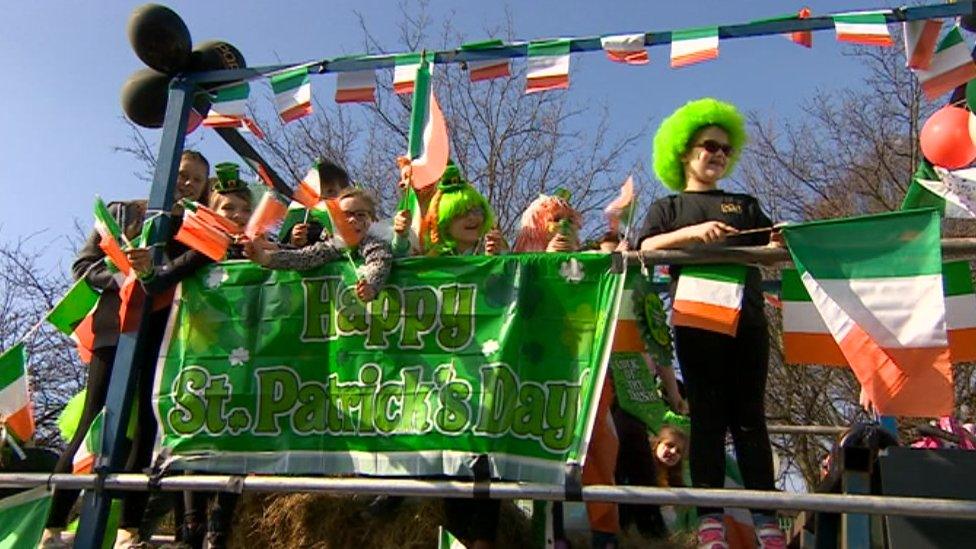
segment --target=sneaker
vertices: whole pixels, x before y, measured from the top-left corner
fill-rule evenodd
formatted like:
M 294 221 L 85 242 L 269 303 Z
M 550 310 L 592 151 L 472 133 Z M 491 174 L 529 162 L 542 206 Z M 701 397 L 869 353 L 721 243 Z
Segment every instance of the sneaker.
M 698 549 L 730 549 L 726 539 L 725 528 L 721 518 L 708 516 L 701 519 L 697 532 L 698 544 Z
M 765 522 L 767 523 L 757 524 L 755 530 L 759 549 L 786 549 L 787 543 L 784 534 L 776 522 Z

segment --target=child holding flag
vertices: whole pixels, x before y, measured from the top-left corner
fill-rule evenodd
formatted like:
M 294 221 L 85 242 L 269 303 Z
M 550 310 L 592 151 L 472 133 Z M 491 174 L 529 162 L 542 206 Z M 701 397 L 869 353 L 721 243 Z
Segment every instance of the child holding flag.
M 740 304 L 725 303 L 732 309 L 740 308 L 725 333 L 681 324 L 673 319 L 676 351 L 687 390 L 691 420 L 690 466 L 694 487 L 719 488 L 724 486 L 725 432 L 730 431 L 746 489 L 775 490 L 771 449 L 765 421 L 764 398 L 768 367 L 769 341 L 761 288 L 761 275 L 756 267 L 743 269 L 744 280 L 723 287 L 740 287 Z M 652 203 L 641 233 L 641 250 L 675 249 L 699 245 L 767 245 L 770 241 L 770 232 L 752 232 L 747 235 L 736 235 L 741 231 L 773 226 L 753 196 L 719 191 L 718 182 L 732 170 L 746 141 L 743 118 L 733 105 L 706 97 L 686 104 L 662 122 L 654 139 L 654 170 L 664 185 L 678 193 Z M 711 549 L 728 548 L 720 508 L 699 508 L 699 547 Z M 760 547 L 785 547 L 785 539 L 772 515 L 755 515 L 756 532 Z M 671 267 L 671 276 L 678 286 L 672 288 L 681 299 L 681 268 Z
M 87 384 L 86 398 L 77 430 L 59 460 L 55 473 L 71 473 L 73 458 L 83 442 L 94 419 L 104 406 L 120 331 L 120 275 L 106 263 L 106 253 L 100 243 L 104 237 L 96 229 L 87 239 L 72 266 L 74 278 L 85 278 L 92 287 L 101 290 L 101 296 L 93 314 L 92 328 L 95 336 Z M 188 150 L 182 154 L 177 177 L 172 215 L 181 215 L 183 211 L 181 200 L 185 198 L 197 200 L 206 195 L 209 163 L 199 152 Z M 78 495 L 78 491 L 56 490 L 42 544 L 46 547 L 68 546 L 61 540 L 61 534 L 67 523 L 68 515 Z M 122 229 L 127 240 L 135 239 L 141 231 L 146 212 L 145 200 L 109 204 L 108 211 Z M 127 497 L 121 528 L 134 528 L 138 526 L 142 515 L 140 504 Z M 148 393 L 143 400 L 147 411 L 151 405 Z M 144 416 L 150 424 L 155 425 L 151 412 Z M 152 450 L 152 437 L 148 437 L 148 452 Z M 151 389 L 151 368 L 147 385 Z M 131 269 L 138 270 L 136 265 L 131 265 Z
M 329 200 L 338 198 L 344 189 L 348 188 L 351 182 L 347 172 L 340 166 L 324 158 L 318 158 L 306 178 L 313 180 L 302 182 L 311 187 L 320 200 Z M 285 220 L 281 233 L 283 237 L 282 242 L 295 247 L 304 247 L 319 241 L 328 221 L 326 212 L 319 209 L 305 209 L 303 215 L 305 220 L 298 222 L 290 215 Z M 303 211 L 295 209 L 288 213 L 297 213 Z
M 376 205 L 374 200 L 366 191 L 356 188 L 350 188 L 343 191 L 338 197 L 338 210 L 332 218 L 336 235 L 323 231 L 319 240 L 308 246 L 297 249 L 285 249 L 269 242 L 262 236 L 245 245 L 245 255 L 260 265 L 273 269 L 309 270 L 331 261 L 340 260 L 347 256 L 347 247 L 353 247 L 364 262 L 356 288 L 356 294 L 365 303 L 374 299 L 389 275 L 392 258 L 389 243 L 371 233 L 368 228 L 376 221 Z

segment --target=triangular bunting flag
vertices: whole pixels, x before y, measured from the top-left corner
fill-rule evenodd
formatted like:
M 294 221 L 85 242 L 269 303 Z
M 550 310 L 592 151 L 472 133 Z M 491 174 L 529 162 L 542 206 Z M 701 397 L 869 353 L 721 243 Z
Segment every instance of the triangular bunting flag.
M 414 85 L 421 62 L 421 53 L 409 53 L 395 56 L 395 60 L 393 87 L 396 94 L 406 94 L 413 93 Z
M 469 73 L 470 82 L 475 82 L 510 76 L 510 62 L 508 58 L 493 58 L 481 60 L 477 59 L 472 59 L 466 62 L 467 69 Z M 475 55 L 480 51 L 487 50 L 504 46 L 503 40 L 493 39 L 492 40 L 463 44 L 460 49 L 465 52 Z
M 976 78 L 976 64 L 973 60 L 971 52 L 958 27 L 953 27 L 940 42 L 927 69 L 919 69 L 915 71 L 927 99 L 932 100 Z
M 859 12 L 836 14 L 832 16 L 839 41 L 857 44 L 883 46 L 891 46 L 893 42 L 888 30 L 886 16 L 891 10 L 880 10 L 882 11 Z
M 27 356 L 24 342 L 20 342 L 0 355 L 0 421 L 19 441 L 24 442 L 32 440 L 35 428 L 34 418 L 31 405 L 27 372 Z
M 526 93 L 531 93 L 559 89 L 569 89 L 570 41 L 565 39 L 556 39 L 529 43 L 527 52 L 528 56 L 527 86 Z
M 741 309 L 747 272 L 747 267 L 743 265 L 684 265 L 681 269 L 674 297 L 672 319 L 673 325 L 691 327 L 712 331 L 732 336 L 736 335 Z
M 939 210 L 944 217 L 949 218 L 967 219 L 976 218 L 976 169 L 969 169 L 950 171 L 934 167 L 924 159 L 920 163 L 900 209 L 915 209 L 933 207 Z
M 931 210 L 891 213 L 786 226 L 783 230 L 800 277 L 813 303 L 861 385 L 863 393 L 875 411 L 884 415 L 939 416 L 951 413 L 954 405 L 953 385 L 946 328 L 946 312 L 942 273 L 939 216 Z
M 338 73 L 335 100 L 338 103 L 357 103 L 361 102 L 370 103 L 375 102 L 375 96 L 376 80 L 375 71 L 371 70 L 363 70 L 359 71 L 343 72 Z
M 275 99 L 277 111 L 282 120 L 286 123 L 299 119 L 312 113 L 311 92 L 311 85 L 307 67 L 299 67 L 272 76 L 270 80 Z
M 719 32 L 718 27 L 705 27 L 701 28 L 672 31 L 671 68 L 679 68 L 704 61 L 716 59 L 719 53 Z
M 607 56 L 611 61 L 634 65 L 640 65 L 649 63 L 649 56 L 645 44 L 645 36 L 642 32 L 636 34 L 614 35 L 601 37 L 601 44 Z
M 937 44 L 942 25 L 942 20 L 916 20 L 903 22 L 903 33 L 905 45 L 906 67 L 914 69 L 929 69 Z

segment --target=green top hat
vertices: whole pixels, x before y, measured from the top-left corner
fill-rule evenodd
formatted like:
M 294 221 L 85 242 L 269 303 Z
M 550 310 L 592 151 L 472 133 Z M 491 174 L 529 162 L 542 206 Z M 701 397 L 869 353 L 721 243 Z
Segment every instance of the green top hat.
M 239 174 L 240 168 L 238 164 L 233 162 L 224 162 L 216 165 L 215 168 L 218 180 L 213 185 L 212 191 L 218 193 L 223 193 L 243 191 L 248 189 L 247 184 L 241 179 Z

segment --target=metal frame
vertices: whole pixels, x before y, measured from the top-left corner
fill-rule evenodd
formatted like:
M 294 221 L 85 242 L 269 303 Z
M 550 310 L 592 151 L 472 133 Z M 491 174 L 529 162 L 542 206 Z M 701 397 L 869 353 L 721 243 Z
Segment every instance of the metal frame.
M 155 367 L 155 360 L 145 352 L 147 334 L 143 329 L 149 311 L 144 307 L 136 332 L 121 334 L 108 390 L 102 455 L 95 464 L 96 476 L 88 478 L 81 519 L 75 547 L 94 549 L 101 547 L 113 490 L 133 486 L 116 480 L 124 461 L 125 434 L 140 369 Z M 172 206 L 177 173 L 185 138 L 188 115 L 195 96 L 204 84 L 235 83 L 296 66 L 276 65 L 254 68 L 213 71 L 178 76 L 171 83 L 161 142 L 149 202 L 149 210 L 168 212 Z M 702 490 L 604 487 L 583 487 L 583 499 L 616 498 L 621 502 L 644 503 L 717 503 L 759 508 L 820 509 L 813 496 L 765 496 L 739 491 L 726 491 L 701 499 Z M 647 263 L 703 263 L 711 261 L 750 263 L 781 263 L 790 260 L 784 250 L 727 249 L 718 254 L 711 250 L 708 256 L 682 251 L 626 253 L 627 261 Z M 834 26 L 832 17 L 818 17 L 749 23 L 719 27 L 719 37 L 725 39 L 828 29 Z M 526 57 L 528 43 L 519 43 L 478 51 L 456 49 L 430 53 L 435 64 L 460 63 L 476 60 Z M 890 22 L 953 17 L 973 12 L 973 2 L 958 3 L 894 9 L 886 18 Z M 390 67 L 395 64 L 395 54 L 315 61 L 304 64 L 313 72 L 339 72 Z M 217 133 L 254 168 L 263 165 L 276 189 L 290 196 L 290 188 L 243 138 L 236 129 L 220 129 Z M 494 497 L 525 497 L 533 499 L 557 499 L 562 487 L 539 487 L 537 492 L 516 484 L 513 489 L 497 482 L 491 488 Z M 388 479 L 371 486 L 343 479 L 314 479 L 306 486 L 359 486 L 374 493 L 390 493 L 393 489 Z M 598 36 L 571 39 L 571 52 L 601 50 L 602 45 Z M 645 45 L 655 45 L 671 42 L 671 31 L 645 33 Z M 946 503 L 964 518 L 976 518 L 976 504 Z M 879 509 L 880 502 L 847 499 L 849 510 Z M 170 218 L 164 214 L 153 228 L 155 237 L 169 234 Z M 262 482 L 276 482 L 267 477 L 263 479 L 245 479 L 245 485 L 260 487 Z M 964 247 L 970 255 L 976 249 L 976 239 L 965 239 Z M 956 516 L 938 511 L 939 507 L 926 500 L 927 509 L 940 516 Z M 162 257 L 162 247 L 153 249 L 153 260 L 157 265 Z M 72 484 L 51 476 L 51 482 L 63 487 Z M 951 256 L 954 242 L 944 242 L 944 250 Z M 837 509 L 840 502 L 823 500 L 828 508 Z M 164 479 L 163 486 L 176 486 L 174 479 Z

